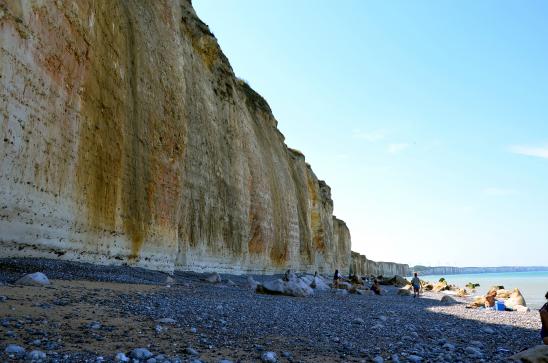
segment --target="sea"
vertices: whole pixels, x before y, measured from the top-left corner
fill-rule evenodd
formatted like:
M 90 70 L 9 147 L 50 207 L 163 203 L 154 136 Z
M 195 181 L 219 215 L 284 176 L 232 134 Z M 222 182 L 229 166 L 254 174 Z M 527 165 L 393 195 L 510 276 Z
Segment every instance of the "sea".
M 539 272 L 516 272 L 494 273 L 466 274 L 444 275 L 419 275 L 420 279 L 432 282 L 437 282 L 443 276 L 449 284 L 464 288 L 467 283 L 471 282 L 480 284 L 474 295 L 478 295 L 485 294 L 491 286 L 498 285 L 502 285 L 505 289 L 512 290 L 517 287 L 521 292 L 525 299 L 527 306 L 533 309 L 538 309 L 546 302 L 545 295 L 548 291 L 548 271 L 541 271 Z

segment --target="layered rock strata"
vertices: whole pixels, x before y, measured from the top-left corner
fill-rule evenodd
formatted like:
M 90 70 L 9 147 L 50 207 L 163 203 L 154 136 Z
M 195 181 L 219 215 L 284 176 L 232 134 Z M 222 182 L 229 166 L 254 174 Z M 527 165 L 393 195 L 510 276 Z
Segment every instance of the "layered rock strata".
M 50 257 L 99 263 L 123 263 L 161 270 L 211 270 L 233 272 L 280 272 L 287 268 L 324 272 L 348 270 L 350 262 L 350 235 L 345 223 L 332 216 L 333 206 L 329 187 L 316 176 L 300 152 L 288 148 L 266 101 L 243 81 L 237 79 L 209 29 L 197 17 L 189 1 L 31 1 L 0 2 L 0 134 L 0 256 Z

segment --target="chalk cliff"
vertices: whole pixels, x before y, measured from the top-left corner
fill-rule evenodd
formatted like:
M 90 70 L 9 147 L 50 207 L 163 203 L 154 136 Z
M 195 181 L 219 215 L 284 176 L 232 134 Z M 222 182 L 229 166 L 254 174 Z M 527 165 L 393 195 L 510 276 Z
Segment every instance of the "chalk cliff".
M 365 255 L 362 255 L 356 252 L 351 252 L 351 262 L 350 271 L 355 274 L 362 275 L 370 275 L 390 277 L 395 275 L 404 276 L 408 276 L 410 272 L 408 264 L 402 264 L 391 262 L 377 262 L 367 259 Z
M 316 176 L 300 152 L 288 148 L 266 101 L 243 81 L 237 79 L 208 27 L 198 19 L 189 1 L 14 1 L 0 2 L 0 204 L 0 256 L 50 257 L 98 263 L 121 263 L 168 271 L 176 269 L 195 270 L 279 272 L 287 268 L 331 273 L 335 267 L 347 272 L 350 262 L 350 234 L 345 224 L 332 216 L 333 204 L 329 187 Z
M 106 264 L 126 264 L 167 271 L 178 270 L 273 273 L 291 269 L 330 273 L 337 268 L 346 274 L 352 261 L 355 272 L 381 274 L 402 274 L 399 265 L 352 259 L 350 233 L 344 222 L 334 217 L 330 186 L 318 179 L 300 152 L 287 147 L 267 102 L 244 82 L 237 78 L 209 28 L 197 17 L 189 1 L 12 1 L 0 3 L 0 257 L 47 257 Z

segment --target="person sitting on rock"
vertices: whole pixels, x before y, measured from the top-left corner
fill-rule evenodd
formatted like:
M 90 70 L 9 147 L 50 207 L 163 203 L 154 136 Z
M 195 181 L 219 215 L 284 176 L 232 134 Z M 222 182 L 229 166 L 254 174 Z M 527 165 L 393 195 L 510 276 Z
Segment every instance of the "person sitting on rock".
M 493 308 L 495 305 L 495 300 L 497 292 L 495 290 L 491 290 L 493 291 L 488 292 L 485 298 L 485 308 Z
M 379 283 L 377 279 L 375 279 L 370 289 L 377 295 L 380 295 L 381 293 L 381 291 Z
M 544 344 L 548 346 L 548 302 L 546 302 L 539 311 L 541 319 L 541 323 L 542 325 L 540 335 L 541 333 L 541 338 Z M 548 291 L 545 295 L 545 297 L 548 301 Z
M 283 278 L 281 279 L 284 281 L 288 282 L 289 280 L 290 273 L 290 269 L 288 269 L 285 273 Z
M 420 285 L 420 280 L 418 277 L 418 273 L 416 272 L 415 271 L 413 279 L 411 281 L 413 288 L 414 295 L 413 296 L 415 299 L 418 295 L 419 296 L 420 289 L 421 283 Z
M 333 281 L 333 286 L 334 288 L 338 288 L 341 277 L 339 273 L 338 269 L 336 269 L 334 274 Z

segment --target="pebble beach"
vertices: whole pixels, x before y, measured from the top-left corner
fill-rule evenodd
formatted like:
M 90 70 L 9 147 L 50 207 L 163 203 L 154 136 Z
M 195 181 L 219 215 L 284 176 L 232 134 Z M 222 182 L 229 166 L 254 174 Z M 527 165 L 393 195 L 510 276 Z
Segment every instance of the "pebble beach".
M 333 290 L 316 292 L 311 296 L 301 298 L 259 294 L 246 286 L 246 277 L 223 275 L 220 283 L 213 284 L 203 280 L 206 275 L 177 272 L 169 278 L 167 274 L 128 267 L 107 267 L 48 260 L 0 260 L 0 361 L 83 362 L 109 362 L 124 361 L 147 362 L 362 362 L 502 362 L 515 353 L 539 344 L 540 321 L 537 311 L 523 312 L 503 312 L 464 308 L 469 299 L 454 297 L 455 302 L 441 303 L 442 293 L 427 292 L 415 299 L 411 296 L 399 296 L 395 287 L 383 286 L 383 295 L 342 294 Z M 22 274 L 41 271 L 49 277 L 51 285 L 41 287 L 12 285 Z M 272 276 L 254 276 L 259 282 Z M 24 350 L 13 354 L 14 346 Z

